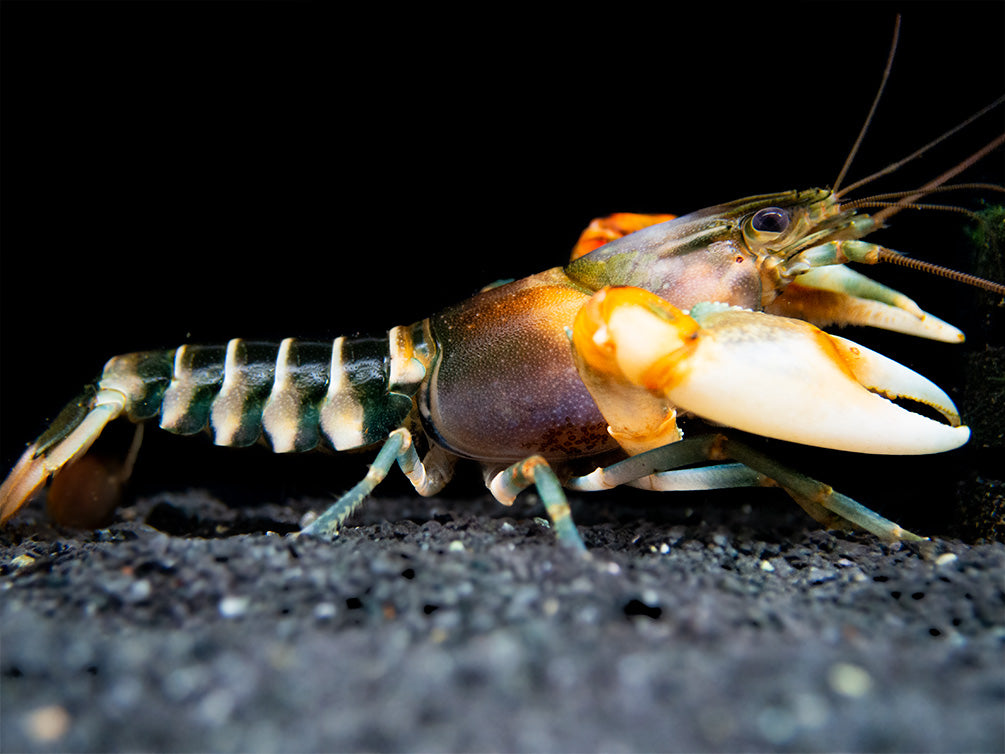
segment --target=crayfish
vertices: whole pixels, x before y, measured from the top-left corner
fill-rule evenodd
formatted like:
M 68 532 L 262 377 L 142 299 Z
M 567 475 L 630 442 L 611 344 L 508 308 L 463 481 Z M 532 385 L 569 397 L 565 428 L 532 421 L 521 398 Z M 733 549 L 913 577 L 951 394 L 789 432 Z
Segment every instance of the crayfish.
M 832 449 L 885 454 L 937 453 L 962 446 L 970 436 L 950 398 L 929 380 L 880 354 L 819 329 L 813 322 L 875 326 L 953 343 L 964 339 L 960 330 L 921 310 L 911 299 L 843 266 L 847 262 L 874 263 L 896 253 L 861 239 L 882 221 L 842 204 L 836 191 L 817 189 L 746 198 L 673 219 L 615 216 L 601 229 L 588 229 L 568 265 L 488 289 L 415 325 L 392 328 L 386 338 L 338 338 L 327 344 L 286 339 L 278 344 L 232 340 L 224 346 L 192 346 L 112 357 L 98 380 L 67 406 L 43 435 L 27 449 L 0 488 L 0 513 L 6 521 L 54 475 L 49 504 L 70 512 L 96 506 L 102 516 L 118 497 L 118 488 L 75 482 L 74 468 L 108 422 L 123 415 L 136 423 L 157 417 L 162 428 L 182 435 L 210 431 L 217 445 L 244 446 L 267 441 L 276 452 L 300 452 L 323 446 L 339 451 L 381 445 L 367 476 L 303 531 L 328 538 L 397 463 L 421 495 L 433 495 L 449 481 L 455 459 L 480 461 L 493 496 L 506 505 L 524 488 L 535 486 L 562 542 L 582 548 L 562 487 L 589 491 L 627 484 L 654 490 L 706 489 L 771 484 L 781 486 L 811 515 L 830 526 L 853 525 L 887 539 L 918 538 L 874 511 L 732 438 L 727 428 Z M 685 439 L 677 420 L 692 414 L 724 430 Z M 569 471 L 574 463 L 620 454 L 624 457 L 581 476 Z M 945 418 L 937 422 L 889 400 L 902 397 L 927 405 Z M 622 235 L 624 222 L 641 229 Z
M 301 532 L 330 538 L 397 463 L 421 495 L 434 495 L 449 481 L 458 458 L 479 462 L 494 498 L 507 505 L 526 488 L 535 487 L 563 544 L 584 548 L 562 489 L 602 490 L 626 484 L 659 491 L 773 485 L 782 487 L 811 515 L 828 526 L 854 526 L 890 540 L 919 538 L 864 506 L 739 441 L 730 429 L 825 448 L 875 454 L 936 454 L 963 446 L 970 435 L 950 397 L 928 379 L 868 348 L 818 329 L 832 324 L 872 326 L 946 342 L 962 342 L 961 330 L 923 311 L 912 299 L 844 266 L 903 260 L 899 253 L 863 240 L 895 211 L 934 189 L 1005 141 L 1003 135 L 953 170 L 914 192 L 845 201 L 849 186 L 765 194 L 710 207 L 684 216 L 616 215 L 594 224 L 584 234 L 569 263 L 513 282 L 492 285 L 461 303 L 379 337 L 339 337 L 330 342 L 232 340 L 224 345 L 193 345 L 116 356 L 21 457 L 0 487 L 0 520 L 6 521 L 51 480 L 48 503 L 63 521 L 86 523 L 101 520 L 116 503 L 138 447 L 138 438 L 118 471 L 103 476 L 86 463 L 87 452 L 108 423 L 123 416 L 136 423 L 157 418 L 162 429 L 185 435 L 210 432 L 216 445 L 240 447 L 265 442 L 277 453 L 378 448 L 367 475 Z M 685 437 L 681 424 L 692 415 L 713 426 L 711 432 Z M 902 398 L 926 405 L 943 420 L 932 419 L 894 403 Z M 858 210 L 891 198 L 897 201 L 872 217 Z M 1005 286 L 977 281 L 998 294 Z

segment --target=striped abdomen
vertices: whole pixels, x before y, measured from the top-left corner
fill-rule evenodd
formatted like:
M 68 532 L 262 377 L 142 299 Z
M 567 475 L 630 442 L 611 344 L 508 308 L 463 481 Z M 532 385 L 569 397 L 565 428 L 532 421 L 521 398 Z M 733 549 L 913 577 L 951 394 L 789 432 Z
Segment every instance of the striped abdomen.
M 309 342 L 287 339 L 278 344 L 232 340 L 225 346 L 182 346 L 173 351 L 142 352 L 115 357 L 106 364 L 97 388 L 117 390 L 127 396 L 126 412 L 135 422 L 160 415 L 160 427 L 179 434 L 194 434 L 209 428 L 217 445 L 245 447 L 264 437 L 276 452 L 301 452 L 325 444 L 338 450 L 362 447 L 384 440 L 388 433 L 405 422 L 413 406 L 412 398 L 424 378 L 431 357 L 429 341 L 422 324 L 393 328 L 386 338 L 337 338 L 331 343 Z

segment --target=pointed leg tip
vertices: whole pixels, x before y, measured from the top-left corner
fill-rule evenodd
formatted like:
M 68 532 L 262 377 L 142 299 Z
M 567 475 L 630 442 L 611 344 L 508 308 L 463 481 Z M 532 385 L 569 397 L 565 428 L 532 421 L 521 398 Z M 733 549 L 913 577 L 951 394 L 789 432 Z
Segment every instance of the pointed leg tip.
M 558 540 L 559 544 L 565 549 L 577 553 L 589 558 L 589 552 L 577 531 L 574 536 L 567 533 L 559 535 Z
M 308 538 L 331 542 L 338 538 L 339 534 L 339 527 L 328 525 L 319 516 L 298 531 L 290 533 L 288 536 L 293 539 Z
M 895 529 L 892 533 L 892 541 L 908 542 L 917 543 L 930 542 L 931 538 L 921 536 L 902 528 L 898 525 L 895 525 Z

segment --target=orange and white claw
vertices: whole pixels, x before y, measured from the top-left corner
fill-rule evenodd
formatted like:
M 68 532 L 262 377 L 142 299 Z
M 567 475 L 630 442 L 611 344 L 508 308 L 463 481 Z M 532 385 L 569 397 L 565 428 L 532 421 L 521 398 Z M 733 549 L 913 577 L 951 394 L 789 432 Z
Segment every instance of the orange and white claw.
M 571 334 L 574 361 L 584 384 L 591 394 L 608 424 L 608 432 L 630 456 L 680 440 L 682 436 L 676 422 L 677 411 L 661 393 L 648 389 L 639 370 L 646 371 L 651 353 L 669 354 L 671 359 L 686 358 L 689 344 L 699 330 L 697 323 L 679 310 L 642 289 L 627 286 L 600 290 L 578 312 Z M 639 359 L 630 359 L 635 350 L 618 346 L 630 332 L 634 340 L 648 343 L 648 351 Z M 657 320 L 652 320 L 654 302 L 659 306 Z
M 928 379 L 879 354 L 844 339 L 830 336 L 807 322 L 715 304 L 696 305 L 687 316 L 655 295 L 634 288 L 614 288 L 598 293 L 580 313 L 574 333 L 575 349 L 597 374 L 606 373 L 612 386 L 621 379 L 664 397 L 668 405 L 722 425 L 773 438 L 833 449 L 881 454 L 922 454 L 946 451 L 963 445 L 969 439 L 969 429 L 961 426 L 957 410 L 948 396 Z M 898 396 L 927 404 L 946 416 L 947 425 L 905 409 L 887 399 Z M 602 411 L 606 415 L 602 385 L 590 388 Z

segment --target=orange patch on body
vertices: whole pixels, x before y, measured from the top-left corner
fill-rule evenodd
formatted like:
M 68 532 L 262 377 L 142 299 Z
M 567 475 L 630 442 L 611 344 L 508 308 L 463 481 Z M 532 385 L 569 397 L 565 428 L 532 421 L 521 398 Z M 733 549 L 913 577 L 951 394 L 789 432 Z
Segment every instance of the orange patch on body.
M 668 214 L 649 214 L 629 213 L 621 212 L 594 219 L 582 233 L 573 249 L 570 262 L 585 255 L 606 244 L 645 227 L 675 219 L 676 215 Z

